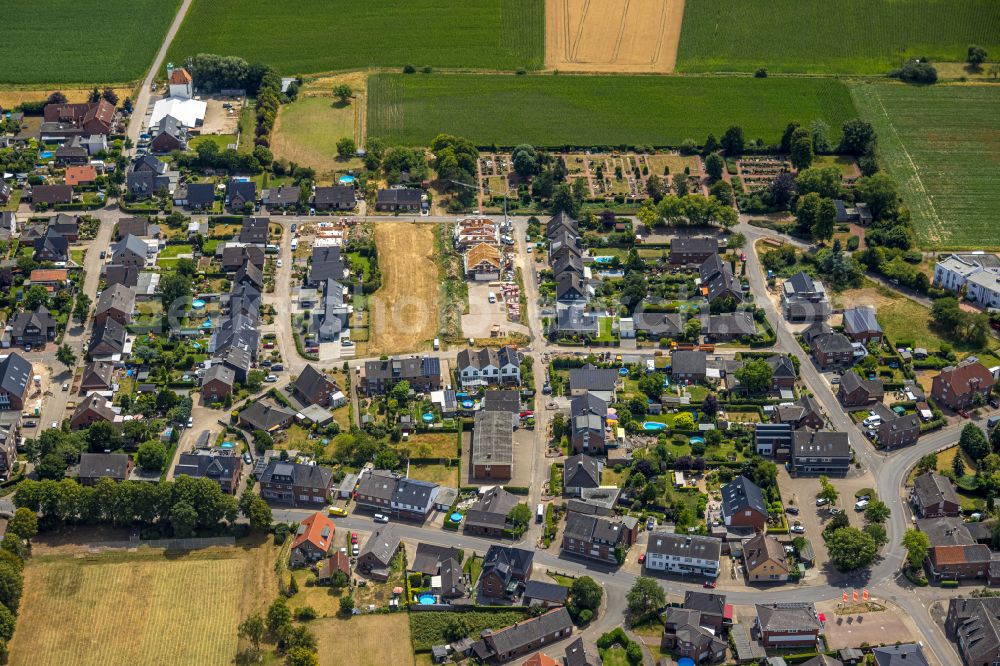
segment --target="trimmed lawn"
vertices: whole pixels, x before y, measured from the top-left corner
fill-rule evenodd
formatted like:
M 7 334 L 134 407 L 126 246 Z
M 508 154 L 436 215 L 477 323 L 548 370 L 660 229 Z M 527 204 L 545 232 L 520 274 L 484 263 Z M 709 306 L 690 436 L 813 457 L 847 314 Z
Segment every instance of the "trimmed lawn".
M 226 134 L 227 135 L 215 134 L 196 136 L 189 141 L 189 149 L 194 150 L 202 143 L 215 143 L 221 152 L 226 150 L 230 144 L 236 143 L 236 135 Z
M 837 143 L 842 122 L 857 115 L 845 85 L 833 79 L 627 76 L 518 76 L 463 74 L 435 74 L 428 77 L 378 73 L 369 78 L 368 135 L 381 137 L 391 143 L 427 146 L 438 132 L 460 135 L 481 146 L 529 143 L 538 146 L 588 145 L 611 146 L 643 144 L 678 146 L 688 137 L 702 142 L 709 132 L 721 136 L 728 126 L 741 124 L 747 136 L 777 144 L 789 120 L 823 119 L 831 128 L 831 141 Z M 622 99 L 641 112 L 630 113 L 622 107 Z M 497 109 L 517 109 L 517 113 L 497 113 Z
M 626 651 L 618 645 L 612 647 L 604 650 L 598 650 L 604 666 L 632 666 L 626 656 Z
M 457 488 L 459 484 L 458 473 L 458 465 L 447 466 L 439 464 L 431 464 L 411 463 L 409 467 L 409 476 L 414 479 L 419 480 L 437 483 L 447 487 Z
M 164 258 L 176 258 L 181 255 L 189 255 L 193 253 L 193 246 L 189 244 L 173 244 L 169 245 L 166 245 L 163 250 L 159 253 L 159 257 Z
M 473 584 L 477 582 L 482 568 L 483 558 L 477 555 L 472 555 L 471 557 L 467 557 L 463 565 L 463 571 L 464 571 L 470 574 L 470 578 Z
M 927 348 L 930 351 L 938 351 L 943 343 L 951 344 L 956 351 L 977 352 L 987 351 L 981 348 L 969 348 L 942 337 L 931 327 L 930 310 L 906 298 L 900 297 L 878 308 L 878 319 L 887 335 L 894 345 L 901 341 L 913 341 L 916 346 Z M 987 350 L 995 349 L 997 345 L 992 337 L 987 343 Z
M 437 0 L 384 0 L 374 3 L 360 3 L 349 0 L 327 0 L 321 4 L 307 0 L 279 0 L 255 5 L 250 12 L 241 0 L 194 0 L 166 58 L 178 63 L 201 52 L 241 56 L 249 61 L 267 63 L 286 75 L 381 67 L 426 66 L 514 70 L 520 68 L 539 69 L 544 59 L 544 6 L 536 0 L 478 0 L 474 2 L 442 3 Z

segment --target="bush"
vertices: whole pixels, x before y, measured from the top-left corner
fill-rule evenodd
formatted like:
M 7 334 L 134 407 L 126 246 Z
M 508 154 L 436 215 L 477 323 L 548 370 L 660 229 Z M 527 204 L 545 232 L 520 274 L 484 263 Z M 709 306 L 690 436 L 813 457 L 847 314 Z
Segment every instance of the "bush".
M 498 629 L 509 626 L 524 619 L 525 613 L 504 607 L 494 612 L 486 611 L 472 611 L 459 614 L 443 611 L 434 611 L 410 614 L 409 618 L 413 648 L 417 652 L 430 650 L 433 645 L 451 642 L 447 634 L 456 615 L 461 617 L 470 636 L 478 636 L 485 628 Z
M 290 529 L 288 525 L 284 523 L 277 523 L 274 528 L 274 543 L 277 545 L 282 545 L 288 537 L 290 533 Z
M 852 235 L 847 239 L 846 250 L 851 251 L 857 250 L 860 244 L 860 237 L 856 235 Z
M 310 606 L 304 606 L 296 609 L 295 614 L 296 619 L 301 622 L 307 622 L 316 619 L 318 615 L 315 609 Z

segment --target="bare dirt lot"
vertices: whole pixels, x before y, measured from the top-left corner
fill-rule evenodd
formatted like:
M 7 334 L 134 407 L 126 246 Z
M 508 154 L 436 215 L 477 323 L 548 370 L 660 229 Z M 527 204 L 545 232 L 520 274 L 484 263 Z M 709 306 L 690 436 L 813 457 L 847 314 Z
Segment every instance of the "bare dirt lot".
M 383 280 L 382 286 L 370 299 L 370 341 L 366 350 L 369 355 L 390 354 L 413 351 L 426 346 L 437 334 L 439 299 L 438 273 L 435 258 L 433 229 L 432 225 L 386 222 L 375 224 L 375 237 Z
M 223 97 L 214 97 L 206 99 L 207 107 L 204 123 L 200 129 L 200 135 L 218 134 L 223 135 L 233 135 L 237 133 L 242 104 L 239 98 Z M 229 104 L 231 108 L 226 108 L 224 104 Z
M 684 0 L 625 0 L 621 2 L 593 2 L 589 0 L 550 0 L 546 5 L 546 68 L 567 71 L 655 73 L 669 73 L 674 71 L 684 9 Z
M 908 642 L 916 639 L 919 635 L 911 620 L 898 607 L 881 600 L 871 606 L 872 610 L 865 612 L 864 603 L 856 604 L 857 612 L 845 613 L 839 609 L 840 603 L 839 602 L 827 602 L 817 605 L 817 611 L 825 613 L 827 619 L 824 632 L 829 649 L 839 649 L 867 644 L 876 645 L 883 643 Z
M 498 287 L 492 287 L 486 282 L 469 282 L 469 313 L 462 316 L 462 328 L 464 336 L 474 338 L 485 338 L 490 337 L 492 325 L 498 325 L 502 331 L 515 331 L 526 334 L 530 333 L 528 328 L 522 324 L 513 323 L 508 320 L 506 314 L 506 304 L 499 298 L 501 291 Z M 489 303 L 488 293 L 492 290 L 498 296 L 497 303 Z

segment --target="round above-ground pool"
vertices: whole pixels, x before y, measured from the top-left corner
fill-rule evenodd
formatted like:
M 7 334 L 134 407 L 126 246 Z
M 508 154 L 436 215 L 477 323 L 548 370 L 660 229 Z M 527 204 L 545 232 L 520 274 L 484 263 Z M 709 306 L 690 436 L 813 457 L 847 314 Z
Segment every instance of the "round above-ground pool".
M 683 657 L 678 660 L 678 666 L 695 666 L 695 663 L 693 659 L 689 657 Z
M 352 175 L 345 175 L 339 178 L 339 183 L 342 185 L 352 185 L 355 181 L 355 177 Z
M 433 422 L 435 417 L 433 413 L 425 413 L 421 416 L 423 421 L 428 423 Z
M 455 512 L 449 515 L 449 519 L 453 522 L 460 522 L 464 515 L 458 512 Z
M 626 376 L 630 373 L 626 367 L 621 367 L 619 370 L 619 374 L 622 376 Z
M 436 599 L 434 595 L 428 594 L 423 594 L 418 597 L 418 602 L 422 605 L 431 605 L 436 603 Z
M 191 305 L 193 309 L 202 309 L 205 307 L 206 303 L 204 300 L 200 299 L 193 300 Z
M 702 437 L 698 436 L 692 436 L 689 440 L 690 445 L 691 444 L 704 444 L 706 440 Z
M 653 422 L 647 421 L 642 424 L 643 429 L 647 431 L 657 431 L 664 430 L 667 428 L 666 424 L 661 423 L 657 422 Z
M 473 400 L 463 400 L 461 403 L 462 407 L 466 409 L 470 409 L 474 407 L 474 403 L 475 404 Z

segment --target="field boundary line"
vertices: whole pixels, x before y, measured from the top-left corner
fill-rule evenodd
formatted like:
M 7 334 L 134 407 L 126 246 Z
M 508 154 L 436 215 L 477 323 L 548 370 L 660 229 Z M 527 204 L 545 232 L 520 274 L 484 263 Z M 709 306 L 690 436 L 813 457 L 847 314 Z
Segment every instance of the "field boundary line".
M 663 36 L 666 29 L 666 21 L 670 0 L 663 0 L 660 16 L 660 28 L 657 34 L 657 41 L 649 65 L 654 66 L 659 59 L 662 50 L 663 40 Z
M 622 16 L 620 22 L 619 31 L 612 53 L 611 62 L 617 62 L 624 35 L 631 0 L 625 0 L 622 12 Z
M 577 57 L 577 51 L 582 40 L 584 30 L 586 23 L 586 19 L 590 5 L 590 0 L 584 0 L 584 4 L 577 30 L 576 38 L 572 45 L 572 50 L 569 58 L 567 59 L 571 62 L 578 62 Z M 567 24 L 568 22 L 569 15 L 567 12 Z M 567 11 L 568 9 L 568 1 L 567 3 Z
M 932 199 L 928 193 L 922 181 L 916 164 L 912 158 L 905 144 L 894 125 L 886 109 L 879 93 L 877 89 L 874 90 L 875 97 L 890 129 L 901 148 L 913 172 L 918 188 L 918 192 L 924 196 L 928 203 L 931 215 L 931 222 L 939 239 L 943 237 L 943 224 L 937 212 Z

